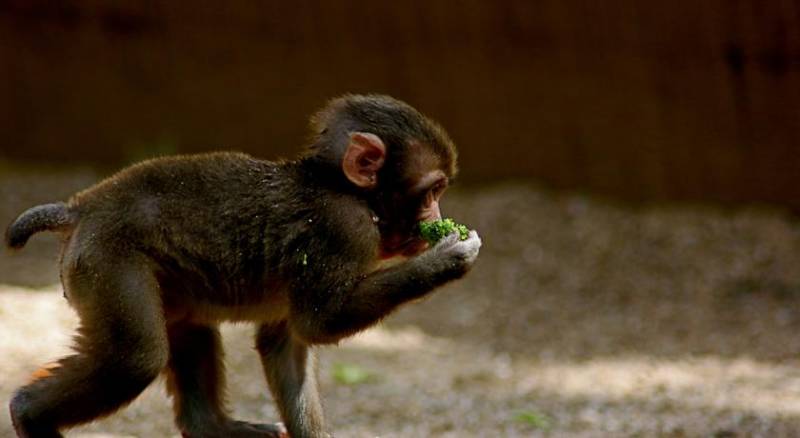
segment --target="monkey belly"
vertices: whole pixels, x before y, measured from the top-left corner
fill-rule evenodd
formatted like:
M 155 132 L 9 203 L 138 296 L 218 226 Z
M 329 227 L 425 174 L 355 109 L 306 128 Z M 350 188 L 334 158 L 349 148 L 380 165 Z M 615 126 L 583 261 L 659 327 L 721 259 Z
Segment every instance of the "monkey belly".
M 192 321 L 208 323 L 221 321 L 232 322 L 268 322 L 281 321 L 288 318 L 288 296 L 285 294 L 276 294 L 278 297 L 271 297 L 263 302 L 256 304 L 233 306 L 225 306 L 210 304 L 199 304 L 192 312 L 189 317 Z

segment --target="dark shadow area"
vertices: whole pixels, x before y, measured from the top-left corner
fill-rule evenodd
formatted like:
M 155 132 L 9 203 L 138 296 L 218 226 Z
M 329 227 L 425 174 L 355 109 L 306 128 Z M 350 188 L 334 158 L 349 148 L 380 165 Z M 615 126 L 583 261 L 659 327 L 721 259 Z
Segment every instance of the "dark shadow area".
M 402 98 L 442 123 L 460 146 L 465 180 L 532 177 L 561 189 L 584 189 L 629 199 L 712 200 L 727 202 L 768 202 L 800 208 L 800 159 L 794 139 L 800 138 L 800 55 L 797 44 L 800 20 L 788 1 L 710 2 L 679 0 L 657 5 L 629 1 L 612 8 L 576 0 L 479 2 L 454 5 L 425 2 L 312 1 L 301 7 L 276 1 L 232 3 L 199 8 L 189 3 L 160 1 L 99 3 L 11 0 L 0 3 L 0 92 L 5 104 L 0 107 L 0 157 L 41 162 L 124 164 L 155 152 L 196 152 L 222 148 L 240 150 L 264 157 L 291 156 L 305 135 L 307 116 L 330 98 L 345 93 L 383 92 Z

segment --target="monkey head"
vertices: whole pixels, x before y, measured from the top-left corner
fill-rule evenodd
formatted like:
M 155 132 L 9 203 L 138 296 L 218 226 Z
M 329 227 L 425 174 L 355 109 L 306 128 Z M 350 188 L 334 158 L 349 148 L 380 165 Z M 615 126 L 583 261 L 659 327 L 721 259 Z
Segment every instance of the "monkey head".
M 312 131 L 315 135 L 308 155 L 314 159 L 337 167 L 336 173 L 344 177 L 343 183 L 365 199 L 374 213 L 381 238 L 379 251 L 381 259 L 396 256 L 413 256 L 424 250 L 428 245 L 417 234 L 417 222 L 442 218 L 439 203 L 441 198 L 457 171 L 455 146 L 443 128 L 407 104 L 387 96 L 379 95 L 354 96 L 348 95 L 332 101 L 312 118 Z

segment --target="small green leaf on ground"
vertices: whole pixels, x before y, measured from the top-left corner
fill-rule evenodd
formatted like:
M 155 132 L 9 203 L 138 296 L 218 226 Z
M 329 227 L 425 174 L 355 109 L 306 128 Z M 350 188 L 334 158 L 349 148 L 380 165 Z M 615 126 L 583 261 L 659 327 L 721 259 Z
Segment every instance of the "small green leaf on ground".
M 523 411 L 518 411 L 514 416 L 514 421 L 532 426 L 536 428 L 546 430 L 552 428 L 552 419 L 546 415 L 532 410 L 525 410 Z
M 364 383 L 372 379 L 374 375 L 357 365 L 351 364 L 344 364 L 340 363 L 333 366 L 333 377 L 337 383 L 348 385 L 354 385 Z

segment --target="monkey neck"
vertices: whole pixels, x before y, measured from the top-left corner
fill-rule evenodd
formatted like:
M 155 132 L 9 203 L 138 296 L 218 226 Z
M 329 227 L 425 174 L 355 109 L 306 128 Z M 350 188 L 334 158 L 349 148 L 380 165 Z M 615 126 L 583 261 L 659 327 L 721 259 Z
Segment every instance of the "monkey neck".
M 315 155 L 313 156 L 305 157 L 295 162 L 299 171 L 299 175 L 302 180 L 301 183 L 305 187 L 318 187 L 333 191 L 338 193 L 351 195 L 363 198 L 367 197 L 368 193 L 354 186 L 343 174 L 341 167 L 338 163 L 332 163 L 324 157 Z
M 293 163 L 298 169 L 300 186 L 310 189 L 315 188 L 325 191 L 331 191 L 349 196 L 365 201 L 371 217 L 374 223 L 378 223 L 382 209 L 380 205 L 384 197 L 379 192 L 371 193 L 356 187 L 344 176 L 340 166 L 332 163 L 324 157 L 316 156 L 307 156 Z

